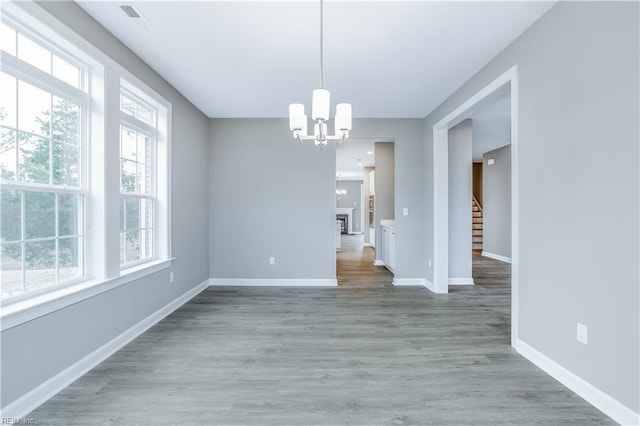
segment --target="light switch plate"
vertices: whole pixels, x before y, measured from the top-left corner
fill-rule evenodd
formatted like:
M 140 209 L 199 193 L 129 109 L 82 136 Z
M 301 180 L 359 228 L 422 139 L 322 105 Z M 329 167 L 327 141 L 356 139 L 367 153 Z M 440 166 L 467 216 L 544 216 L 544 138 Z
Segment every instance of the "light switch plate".
M 487 163 L 488 165 L 492 165 L 495 164 L 495 159 L 493 158 L 489 158 L 491 159 L 488 159 Z
M 406 208 L 403 208 L 403 216 L 408 216 L 409 212 L 408 208 L 404 207 Z
M 588 328 L 585 324 L 577 323 L 577 340 L 583 344 L 587 344 L 588 342 Z

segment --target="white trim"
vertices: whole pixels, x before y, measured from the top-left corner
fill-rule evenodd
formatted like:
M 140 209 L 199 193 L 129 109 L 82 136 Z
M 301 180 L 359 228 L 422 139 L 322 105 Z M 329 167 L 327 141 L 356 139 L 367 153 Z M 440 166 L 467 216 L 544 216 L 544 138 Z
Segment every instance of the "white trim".
M 422 278 L 396 278 L 394 277 L 393 281 L 393 285 L 396 286 L 421 286 L 426 287 L 426 279 Z
M 511 258 L 504 256 L 496 254 L 490 252 L 482 251 L 481 255 L 485 257 L 491 258 L 495 260 L 497 260 L 508 263 L 512 263 Z
M 173 259 L 164 259 L 148 263 L 124 270 L 121 276 L 101 281 L 94 280 L 86 281 L 73 285 L 66 286 L 40 295 L 13 303 L 3 303 L 0 321 L 1 332 L 58 310 L 126 284 L 150 275 L 170 267 Z
M 517 340 L 514 345 L 515 349 L 523 356 L 534 364 L 548 374 L 592 405 L 617 422 L 623 425 L 640 425 L 640 413 L 636 413 L 630 408 L 626 406 L 609 395 L 557 363 L 521 340 Z
M 385 266 L 384 261 L 379 259 L 375 259 L 373 264 L 376 266 Z
M 437 293 L 436 289 L 433 283 L 427 279 L 424 279 L 424 284 L 427 289 L 434 293 Z
M 10 54 L 3 54 L 0 69 L 5 72 L 17 78 L 71 102 L 83 105 L 88 105 L 89 101 L 89 94 L 24 61 Z M 51 51 L 48 47 L 44 49 Z
M 473 278 L 469 277 L 460 277 L 456 278 L 449 278 L 448 283 L 448 285 L 474 285 L 474 281 Z
M 363 247 L 374 247 L 371 243 L 367 242 L 365 242 L 364 244 L 363 242 Z
M 267 286 L 290 287 L 338 287 L 337 279 L 262 279 L 240 278 L 210 278 L 209 283 L 210 286 Z
M 512 346 L 518 338 L 519 322 L 519 156 L 518 129 L 519 118 L 518 77 L 518 65 L 509 69 L 439 121 L 433 127 L 433 169 L 434 229 L 433 252 L 433 288 L 436 293 L 447 293 L 449 284 L 448 255 L 449 250 L 448 219 L 448 129 L 456 125 L 466 118 L 465 113 L 476 104 L 507 84 L 510 84 L 511 124 L 511 218 L 512 234 L 511 241 L 512 245 L 511 326 L 511 338 Z
M 22 418 L 95 367 L 177 309 L 208 287 L 210 281 L 206 280 L 125 331 L 118 336 L 59 373 L 3 408 L 1 414 L 2 418 Z

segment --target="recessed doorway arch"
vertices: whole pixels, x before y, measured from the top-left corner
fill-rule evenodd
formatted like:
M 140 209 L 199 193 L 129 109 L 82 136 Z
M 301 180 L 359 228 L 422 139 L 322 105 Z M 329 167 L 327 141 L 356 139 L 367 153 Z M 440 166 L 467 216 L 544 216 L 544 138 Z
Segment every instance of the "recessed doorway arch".
M 433 255 L 434 259 L 433 284 L 432 289 L 437 293 L 448 293 L 449 287 L 449 236 L 448 163 L 448 137 L 449 129 L 457 125 L 467 117 L 467 113 L 477 104 L 506 85 L 510 85 L 511 117 L 511 198 L 511 260 L 512 264 L 511 305 L 511 339 L 512 345 L 517 341 L 519 313 L 519 197 L 518 130 L 518 70 L 517 65 L 511 68 L 447 115 L 433 126 L 433 158 L 434 180 L 434 238 Z

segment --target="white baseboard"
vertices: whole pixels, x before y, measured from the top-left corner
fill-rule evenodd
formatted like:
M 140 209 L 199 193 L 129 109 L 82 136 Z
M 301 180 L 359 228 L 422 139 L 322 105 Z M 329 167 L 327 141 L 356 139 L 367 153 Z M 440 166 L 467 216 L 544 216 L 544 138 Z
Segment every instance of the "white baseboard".
M 370 243 L 367 242 L 363 243 L 363 246 L 366 247 L 375 247 Z
M 80 360 L 4 407 L 0 415 L 3 418 L 23 418 L 42 404 L 58 393 L 143 333 L 208 287 L 209 282 L 206 280 L 133 326 L 101 347 L 97 349 Z
M 622 425 L 640 425 L 640 413 L 637 413 L 604 392 L 573 373 L 527 344 L 520 340 L 517 340 L 514 346 L 518 352 L 542 370 L 548 374 L 614 420 Z
M 482 251 L 481 255 L 485 257 L 486 257 L 501 261 L 508 263 L 511 263 L 511 258 L 504 256 L 484 251 Z
M 423 278 L 394 278 L 393 281 L 393 285 L 396 286 L 421 286 L 425 287 L 425 281 L 427 281 Z
M 449 285 L 474 285 L 474 281 L 472 277 L 465 277 L 461 278 L 449 278 Z
M 424 278 L 394 278 L 393 282 L 394 286 L 422 286 L 434 293 L 438 293 L 436 290 L 434 285 L 428 280 Z
M 209 285 L 214 286 L 276 286 L 299 287 L 337 287 L 337 279 L 259 279 L 237 278 L 210 278 Z
M 430 290 L 430 291 L 434 293 L 438 293 L 435 288 L 434 284 L 427 279 L 425 279 L 424 282 L 425 287 Z
M 378 259 L 374 260 L 374 265 L 377 266 L 383 266 L 385 265 L 383 261 Z

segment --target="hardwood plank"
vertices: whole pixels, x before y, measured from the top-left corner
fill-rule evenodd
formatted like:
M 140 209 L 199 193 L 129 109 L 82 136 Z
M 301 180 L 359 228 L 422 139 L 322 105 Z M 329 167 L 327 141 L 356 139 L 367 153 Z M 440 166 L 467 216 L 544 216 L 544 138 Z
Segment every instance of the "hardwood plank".
M 339 286 L 345 288 L 358 288 L 365 287 L 369 288 L 392 287 L 393 274 L 383 266 L 375 266 L 373 263 L 375 259 L 375 250 L 371 247 L 363 247 L 363 235 L 342 235 L 341 242 L 341 251 L 337 253 L 337 278 Z
M 347 266 L 341 273 L 354 278 L 353 284 L 329 289 L 270 287 L 211 287 L 29 415 L 39 425 L 172 425 L 517 425 L 540 424 L 567 425 L 616 424 L 518 354 L 509 345 L 509 303 L 508 264 L 474 256 L 477 286 L 454 287 L 448 295 L 436 295 L 421 287 L 394 287 L 374 273 L 370 286 Z

